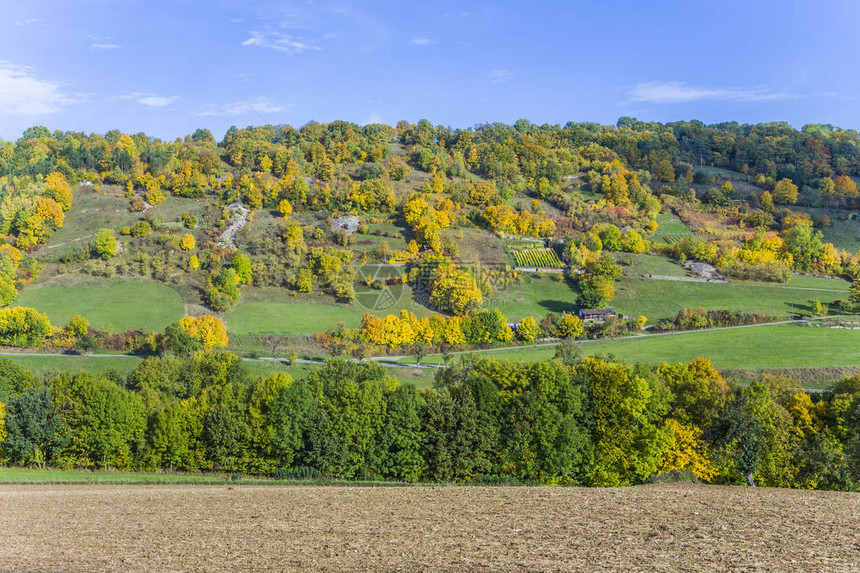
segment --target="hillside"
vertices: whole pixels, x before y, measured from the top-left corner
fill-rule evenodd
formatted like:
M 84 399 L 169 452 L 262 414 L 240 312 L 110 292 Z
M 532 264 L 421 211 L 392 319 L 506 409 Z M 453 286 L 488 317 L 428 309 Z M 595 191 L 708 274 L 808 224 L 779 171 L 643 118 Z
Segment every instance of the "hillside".
M 796 131 L 784 124 L 702 126 L 696 123 L 655 124 L 622 118 L 614 128 L 583 123 L 541 127 L 524 121 L 454 130 L 426 122 L 360 126 L 343 122 L 232 129 L 218 142 L 204 129 L 174 143 L 111 131 L 103 136 L 29 129 L 19 141 L 4 143 L 0 163 L 1 303 L 37 309 L 56 328 L 47 345 L 57 349 L 166 351 L 171 337 L 151 337 L 186 316 L 216 315 L 226 326 L 229 348 L 247 356 L 304 357 L 436 354 L 529 342 L 546 337 L 589 339 L 641 334 L 651 327 L 684 329 L 851 313 L 849 283 L 858 275 L 858 192 L 853 177 L 860 172 L 860 143 L 855 132 L 826 127 Z M 581 324 L 575 315 L 580 309 L 611 307 L 619 316 L 603 324 Z M 683 262 L 711 264 L 728 282 L 702 282 Z M 797 142 L 776 164 L 764 160 L 774 136 Z M 685 308 L 733 314 L 698 322 L 679 318 Z M 803 347 L 827 355 L 828 337 L 803 337 Z M 771 365 L 751 358 L 744 363 L 716 361 L 719 367 L 765 368 Z M 816 366 L 850 366 L 838 355 L 814 361 Z M 655 363 L 667 358 L 659 345 L 641 358 Z M 78 316 L 88 325 L 77 336 L 67 324 Z M 788 354 L 799 347 L 789 335 L 783 339 Z M 813 273 L 827 278 L 792 276 L 792 272 Z

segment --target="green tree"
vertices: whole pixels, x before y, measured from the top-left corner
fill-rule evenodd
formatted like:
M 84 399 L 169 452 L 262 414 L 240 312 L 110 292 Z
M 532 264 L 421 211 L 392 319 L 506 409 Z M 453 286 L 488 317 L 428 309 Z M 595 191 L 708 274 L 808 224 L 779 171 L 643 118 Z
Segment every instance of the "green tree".
M 18 292 L 11 275 L 2 272 L 0 268 L 0 306 L 5 306 L 10 304 L 17 298 Z
M 590 448 L 588 436 L 578 421 L 582 411 L 582 394 L 579 381 L 572 376 L 570 368 L 556 362 L 540 362 L 522 366 L 514 376 L 509 372 L 511 364 L 503 364 L 504 368 L 499 370 L 498 383 L 502 405 L 501 422 L 501 467 L 504 473 L 512 475 L 521 480 L 533 480 L 554 484 L 578 483 L 582 478 L 583 463 Z M 511 386 L 512 379 L 522 381 L 514 384 L 515 391 Z
M 228 382 L 221 384 L 214 384 L 205 389 L 204 394 L 207 405 L 203 421 L 203 439 L 208 458 L 216 468 L 226 471 L 239 471 L 245 469 L 248 459 L 248 443 L 249 431 L 247 418 L 248 390 L 247 385 Z
M 796 204 L 798 197 L 798 187 L 789 179 L 785 178 L 776 183 L 772 195 L 773 201 L 778 204 Z
M 556 347 L 554 358 L 569 366 L 575 365 L 581 359 L 582 353 L 577 343 L 573 339 L 567 338 L 569 339 L 562 340 Z
M 799 224 L 790 228 L 787 233 L 784 240 L 786 250 L 792 254 L 794 258 L 794 263 L 797 268 L 804 270 L 810 270 L 816 261 L 820 259 L 826 250 L 822 241 L 822 235 L 820 231 L 814 231 L 811 225 L 807 224 Z
M 853 281 L 850 288 L 850 294 L 849 299 L 852 304 L 856 308 L 860 309 L 860 277 L 856 277 Z
M 269 414 L 269 422 L 272 434 L 271 439 L 280 468 L 292 467 L 301 454 L 304 447 L 304 437 L 313 416 L 315 408 L 315 402 L 313 394 L 305 380 L 294 381 L 290 386 L 281 387 L 277 396 L 272 404 Z
M 576 367 L 577 373 L 583 375 L 590 431 L 594 447 L 593 459 L 588 469 L 586 478 L 591 485 L 609 486 L 628 485 L 644 479 L 656 471 L 664 454 L 672 444 L 672 432 L 660 423 L 661 414 L 665 411 L 664 396 L 630 367 L 593 358 L 587 358 Z
M 52 380 L 51 387 L 57 413 L 64 420 L 58 437 L 62 445 L 55 454 L 56 461 L 64 467 L 111 467 L 123 469 L 131 468 L 136 454 L 143 441 L 145 429 L 145 418 L 143 404 L 139 397 L 118 386 L 114 381 L 89 373 L 65 373 Z
M 312 372 L 308 377 L 308 382 L 313 390 L 325 423 L 323 441 L 342 445 L 341 456 L 326 460 L 321 470 L 328 474 L 345 477 L 363 477 L 363 473 L 368 465 L 371 446 L 384 420 L 386 384 L 389 380 L 384 367 L 374 363 L 356 363 L 333 359 L 323 367 Z
M 180 404 L 175 402 L 152 414 L 147 429 L 147 450 L 146 457 L 147 465 L 151 468 L 162 468 L 170 470 L 180 469 L 193 471 L 197 469 L 191 446 L 192 433 L 189 427 L 189 421 L 186 409 Z
M 423 438 L 420 415 L 423 404 L 423 400 L 413 385 L 401 385 L 393 392 L 389 393 L 387 397 L 385 422 L 377 436 L 373 451 L 374 471 L 384 478 L 410 482 L 417 481 L 422 476 L 424 469 L 424 461 L 421 455 L 421 449 Z
M 231 266 L 234 271 L 239 282 L 245 284 L 250 283 L 252 276 L 252 267 L 250 259 L 248 256 L 242 253 L 237 253 L 234 257 Z
M 768 213 L 774 213 L 775 209 L 773 198 L 770 192 L 765 191 L 759 196 L 759 201 L 763 210 Z
M 177 322 L 166 326 L 160 347 L 162 351 L 171 352 L 177 356 L 188 356 L 191 352 L 203 349 L 199 339 L 193 336 Z
M 746 388 L 742 388 L 709 430 L 710 437 L 718 448 L 727 449 L 736 470 L 751 486 L 755 486 L 757 481 L 762 485 L 777 487 L 788 485 L 793 476 L 794 471 L 789 460 L 791 450 L 794 446 L 788 432 L 790 424 L 787 412 L 773 401 L 769 387 L 758 381 Z
M 56 413 L 50 389 L 45 386 L 37 388 L 30 388 L 10 399 L 6 406 L 6 420 L 7 436 L 3 444 L 11 462 L 27 466 L 34 464 L 41 468 L 52 459 L 53 450 L 57 443 L 57 434 L 63 423 Z
M 425 407 L 422 413 L 422 432 L 424 436 L 422 455 L 426 464 L 426 478 L 432 480 L 456 482 L 469 482 L 482 475 L 488 475 L 492 467 L 492 453 L 495 442 L 491 429 L 479 418 L 473 394 L 466 392 L 452 392 L 429 393 L 425 399 Z
M 18 396 L 24 392 L 36 386 L 36 380 L 31 371 L 21 366 L 10 358 L 0 357 L 0 402 L 8 403 L 10 399 Z
M 247 420 L 249 436 L 248 438 L 249 460 L 248 470 L 258 474 L 271 474 L 279 465 L 278 449 L 274 439 L 273 425 L 270 420 L 274 405 L 283 389 L 289 387 L 293 382 L 290 376 L 281 372 L 277 372 L 264 377 L 260 377 L 254 382 L 249 398 Z
M 190 398 L 199 394 L 201 387 L 200 377 L 194 376 L 194 362 L 169 356 L 167 357 L 150 357 L 141 362 L 128 377 L 128 387 L 145 397 L 148 401 L 160 404 Z M 180 356 L 188 354 L 183 352 Z
M 113 229 L 101 229 L 97 234 L 94 245 L 94 254 L 98 257 L 107 260 L 115 256 L 118 244 Z
M 673 365 L 662 363 L 657 368 L 657 373 L 672 394 L 672 417 L 683 424 L 706 428 L 717 418 L 727 405 L 731 397 L 731 390 L 720 374 L 707 359 L 699 358 L 689 363 L 681 363 Z

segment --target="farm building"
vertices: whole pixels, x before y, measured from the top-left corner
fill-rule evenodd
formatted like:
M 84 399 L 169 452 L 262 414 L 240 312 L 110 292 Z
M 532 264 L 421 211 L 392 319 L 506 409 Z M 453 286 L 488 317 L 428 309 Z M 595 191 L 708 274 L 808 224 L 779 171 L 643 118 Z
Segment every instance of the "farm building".
M 581 309 L 578 314 L 581 320 L 586 321 L 599 322 L 603 322 L 607 319 L 617 315 L 610 309 Z

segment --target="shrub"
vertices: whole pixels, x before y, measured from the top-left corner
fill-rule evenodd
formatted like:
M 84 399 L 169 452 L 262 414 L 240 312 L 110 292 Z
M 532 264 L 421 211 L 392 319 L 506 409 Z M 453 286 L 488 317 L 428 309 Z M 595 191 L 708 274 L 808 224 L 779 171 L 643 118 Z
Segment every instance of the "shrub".
M 130 234 L 135 237 L 142 238 L 147 236 L 152 233 L 152 228 L 149 222 L 145 221 L 136 221 L 130 228 Z
M 52 335 L 53 331 L 46 315 L 32 308 L 22 307 L 0 308 L 0 345 L 27 347 L 37 346 Z

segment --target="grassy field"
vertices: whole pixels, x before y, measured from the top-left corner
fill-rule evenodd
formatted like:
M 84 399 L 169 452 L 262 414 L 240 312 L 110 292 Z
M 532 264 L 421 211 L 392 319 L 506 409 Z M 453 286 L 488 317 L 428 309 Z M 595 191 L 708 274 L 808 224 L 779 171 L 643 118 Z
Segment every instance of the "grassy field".
M 695 233 L 674 214 L 670 212 L 671 213 L 663 213 L 657 216 L 658 228 L 655 236 L 663 234 L 669 234 L 694 235 Z
M 471 264 L 494 265 L 508 266 L 511 262 L 504 248 L 505 242 L 497 235 L 480 230 L 456 227 L 443 229 L 442 234 L 456 244 L 459 250 L 457 258 L 464 263 Z
M 433 311 L 416 301 L 413 291 L 408 285 L 396 285 L 381 291 L 372 290 L 362 285 L 356 285 L 357 299 L 354 306 L 339 304 L 316 297 L 284 297 L 282 292 L 276 292 L 271 289 L 260 289 L 250 296 L 248 302 L 240 302 L 231 312 L 226 321 L 230 334 L 247 335 L 276 334 L 283 335 L 298 335 L 309 334 L 337 329 L 337 322 L 343 322 L 344 326 L 350 328 L 359 327 L 364 314 L 369 313 L 380 316 L 399 313 L 401 309 L 406 309 L 420 317 L 433 315 Z M 277 300 L 264 300 L 269 294 Z M 391 301 L 386 298 L 390 293 Z
M 0 471 L 0 484 L 76 484 L 145 485 L 149 484 L 172 485 L 193 485 L 222 484 L 231 482 L 229 475 L 214 475 L 128 472 L 100 471 L 69 471 L 65 470 L 13 468 L 3 467 Z M 243 478 L 239 483 L 257 484 L 262 483 L 273 483 L 272 480 L 264 479 Z
M 121 227 L 130 225 L 141 218 L 141 214 L 128 212 L 129 201 L 124 198 L 124 191 L 105 185 L 99 192 L 89 188 L 73 188 L 74 198 L 72 206 L 66 214 L 63 227 L 51 236 L 48 246 L 64 245 L 49 249 L 42 249 L 40 256 L 47 255 L 52 256 L 72 251 L 83 246 L 85 241 L 69 242 L 96 234 L 100 228 L 110 228 L 118 231 Z
M 628 275 L 619 279 L 616 289 L 616 297 L 610 304 L 618 312 L 632 316 L 644 315 L 652 322 L 672 316 L 683 308 L 702 307 L 709 309 L 725 309 L 778 315 L 785 318 L 809 315 L 812 301 L 817 299 L 824 303 L 847 297 L 849 284 L 842 280 L 800 276 L 794 276 L 786 284 L 754 283 L 699 283 L 645 279 L 641 278 L 651 273 L 669 276 L 687 276 L 685 268 L 665 258 L 648 255 L 631 256 L 632 265 L 624 267 Z M 517 321 L 526 316 L 532 316 L 539 320 L 551 312 L 557 314 L 574 311 L 577 295 L 561 274 L 546 274 L 528 273 L 517 283 L 498 290 L 483 303 L 485 308 L 499 308 L 510 321 Z
M 36 356 L 24 354 L 3 355 L 3 356 L 31 370 L 39 378 L 51 378 L 58 373 L 68 371 L 81 371 L 97 373 L 115 371 L 126 377 L 144 360 L 140 357 L 127 355 L 111 356 L 92 356 L 70 355 Z M 306 379 L 309 373 L 321 366 L 316 364 L 299 363 L 289 366 L 283 363 L 264 360 L 244 360 L 243 365 L 251 376 L 265 376 L 269 374 L 279 372 L 287 374 L 294 379 Z M 412 384 L 419 388 L 432 386 L 436 369 L 384 366 L 390 376 L 396 379 L 402 384 Z
M 611 354 L 628 361 L 655 364 L 663 361 L 674 362 L 689 361 L 700 356 L 710 358 L 718 368 L 734 368 L 755 370 L 785 368 L 805 368 L 843 366 L 860 366 L 860 354 L 851 350 L 860 346 L 860 331 L 808 327 L 800 324 L 788 324 L 724 330 L 693 331 L 661 336 L 645 336 L 633 339 L 582 341 L 579 346 L 584 355 Z M 555 353 L 555 346 L 542 346 L 534 348 L 518 348 L 501 349 L 485 352 L 488 356 L 529 362 L 551 359 Z M 441 355 L 426 356 L 421 362 L 429 364 L 442 364 Z M 411 356 L 402 362 L 415 362 Z
M 860 220 L 850 220 L 846 218 L 855 212 L 852 211 L 828 209 L 824 208 L 798 208 L 798 210 L 805 212 L 811 215 L 816 221 L 824 215 L 830 216 L 831 222 L 830 226 L 817 228 L 822 232 L 822 241 L 831 243 L 838 248 L 844 250 L 854 253 L 860 248 Z M 840 221 L 840 214 L 845 219 Z
M 144 359 L 134 356 L 87 356 L 71 355 L 37 356 L 23 354 L 3 356 L 29 369 L 39 377 L 49 376 L 55 373 L 71 370 L 79 370 L 91 372 L 105 372 L 109 370 L 115 370 L 124 375 L 129 373 Z
M 32 286 L 23 290 L 14 304 L 18 306 L 32 307 L 46 313 L 53 325 L 64 325 L 72 315 L 78 314 L 89 320 L 92 326 L 105 329 L 112 325 L 114 332 L 129 329 L 145 329 L 149 331 L 160 331 L 183 316 L 183 300 L 177 291 L 165 285 L 149 281 L 95 280 L 83 284 Z
M 642 254 L 629 255 L 625 254 L 619 254 L 618 258 L 623 265 L 628 258 L 633 263 L 624 269 L 630 274 L 647 277 L 652 274 L 659 275 L 680 277 L 693 276 L 691 272 L 676 262 L 668 258 L 656 255 Z
M 725 179 L 735 181 L 747 181 L 747 175 L 739 172 L 724 168 L 709 166 L 698 166 L 694 168 L 696 172 L 704 173 L 709 176 L 716 176 Z
M 229 315 L 226 322 L 229 332 L 240 334 L 310 334 L 336 328 L 337 322 L 343 322 L 346 327 L 353 328 L 359 326 L 363 313 L 346 305 L 312 303 L 262 302 L 248 302 L 237 305 Z
M 786 318 L 810 316 L 812 301 L 817 299 L 826 304 L 836 299 L 847 298 L 849 286 L 847 282 L 835 279 L 822 279 L 811 277 L 793 276 L 786 284 L 759 283 L 705 283 L 642 279 L 626 277 L 617 282 L 615 299 L 610 303 L 613 309 L 620 313 L 631 316 L 645 315 L 652 323 L 662 318 L 668 318 L 684 308 L 702 307 L 708 310 L 722 309 L 767 314 Z
M 739 368 L 762 369 L 839 366 L 860 366 L 860 353 L 851 350 L 860 347 L 860 331 L 808 327 L 801 324 L 789 324 L 735 329 L 684 333 L 628 340 L 587 342 L 581 346 L 585 354 L 612 353 L 627 360 L 654 363 L 662 361 L 689 361 L 701 355 L 711 359 L 718 368 Z
M 103 228 L 114 229 L 118 233 L 121 228 L 132 224 L 143 217 L 143 213 L 128 212 L 129 200 L 125 198 L 125 190 L 114 186 L 105 185 L 98 191 L 88 188 L 75 188 L 72 206 L 66 214 L 63 228 L 54 233 L 48 243 L 49 248 L 39 251 L 39 258 L 54 257 L 72 252 L 86 245 L 91 239 L 77 240 L 93 235 Z M 151 209 L 151 215 L 167 223 L 175 222 L 184 211 L 196 216 L 201 216 L 207 205 L 202 199 L 192 199 L 168 196 L 165 200 Z
M 243 486 L 223 483 L 211 486 L 35 485 L 1 485 L 0 522 L 9 524 L 0 553 L 0 570 L 31 571 L 562 571 L 600 570 L 617 571 L 853 571 L 857 566 L 858 506 L 856 493 L 676 484 L 612 488 L 543 487 L 401 487 Z
M 484 308 L 499 308 L 510 321 L 518 321 L 527 316 L 535 317 L 538 321 L 550 312 L 557 314 L 573 311 L 577 296 L 575 292 L 561 274 L 553 274 L 525 273 L 519 283 L 510 285 L 493 293 L 484 303 Z

